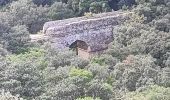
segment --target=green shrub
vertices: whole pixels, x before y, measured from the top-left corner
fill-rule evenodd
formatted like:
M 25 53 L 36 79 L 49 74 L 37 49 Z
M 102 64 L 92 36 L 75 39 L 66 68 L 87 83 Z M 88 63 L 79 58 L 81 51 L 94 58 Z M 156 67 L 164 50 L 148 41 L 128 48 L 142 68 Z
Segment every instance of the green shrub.
M 45 55 L 46 51 L 42 49 L 36 48 L 31 48 L 29 51 L 22 54 L 14 55 L 7 56 L 7 61 L 9 61 L 13 64 L 22 64 L 28 62 L 32 62 L 33 63 L 38 67 L 43 68 L 47 67 L 47 61 L 45 59 Z
M 161 87 L 161 86 L 154 85 L 152 86 L 146 87 L 144 90 L 140 91 L 131 92 L 127 94 L 124 96 L 124 100 L 170 100 L 170 88 Z
M 104 63 L 104 58 L 100 58 L 102 57 L 98 58 L 100 57 L 95 57 L 91 59 L 92 64 L 93 63 L 97 63 L 101 65 L 105 64 Z
M 92 72 L 88 71 L 84 69 L 82 69 L 72 68 L 70 71 L 69 75 L 71 76 L 69 77 L 77 76 L 81 77 L 85 79 L 90 80 L 94 77 L 93 76 Z
M 89 61 L 81 58 L 80 57 L 76 57 L 71 61 L 71 65 L 82 69 L 86 67 L 89 63 Z
M 100 65 L 107 65 L 114 66 L 118 61 L 118 59 L 113 57 L 110 55 L 102 55 L 99 57 L 94 57 L 91 59 L 91 63 L 96 63 Z

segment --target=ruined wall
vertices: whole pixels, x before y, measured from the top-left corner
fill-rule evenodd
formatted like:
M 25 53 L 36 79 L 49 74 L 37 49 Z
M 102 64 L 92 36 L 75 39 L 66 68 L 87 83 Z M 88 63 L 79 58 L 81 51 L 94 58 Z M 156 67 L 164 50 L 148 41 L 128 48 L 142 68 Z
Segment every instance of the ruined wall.
M 53 21 L 45 23 L 44 28 L 43 26 L 43 31 L 45 34 L 45 35 L 49 37 L 49 42 L 50 42 L 52 47 L 59 48 L 64 48 L 70 45 L 77 40 L 80 40 L 86 42 L 92 51 L 98 50 L 100 49 L 107 48 L 107 44 L 111 42 L 113 39 L 112 34 L 113 27 L 128 18 L 129 12 L 111 12 L 109 13 L 97 14 L 91 17 L 83 17 L 67 19 L 65 20 Z

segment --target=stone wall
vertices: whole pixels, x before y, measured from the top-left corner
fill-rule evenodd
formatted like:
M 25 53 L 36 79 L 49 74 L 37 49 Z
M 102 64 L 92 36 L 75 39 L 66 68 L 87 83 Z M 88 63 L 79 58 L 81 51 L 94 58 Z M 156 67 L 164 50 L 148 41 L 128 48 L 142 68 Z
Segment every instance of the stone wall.
M 67 47 L 77 40 L 80 40 L 86 42 L 88 46 L 89 46 L 91 51 L 98 51 L 96 50 L 107 48 L 107 44 L 108 44 L 113 40 L 112 33 L 113 35 L 112 31 L 114 27 L 114 26 L 119 24 L 119 22 L 125 21 L 128 17 L 130 13 L 128 12 L 109 12 L 111 13 L 107 13 L 97 14 L 91 17 L 82 17 L 67 19 L 65 20 L 53 21 L 45 23 L 44 27 L 43 28 L 43 32 L 46 33 L 44 34 L 50 38 L 48 39 L 51 44 L 52 47 L 57 48 L 62 48 L 60 49 Z

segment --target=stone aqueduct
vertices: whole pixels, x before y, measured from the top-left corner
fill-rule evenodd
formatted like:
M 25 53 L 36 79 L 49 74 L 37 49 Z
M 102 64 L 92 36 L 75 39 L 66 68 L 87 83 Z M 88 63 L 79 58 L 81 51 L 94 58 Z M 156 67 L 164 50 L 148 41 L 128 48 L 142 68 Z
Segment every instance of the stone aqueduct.
M 43 30 L 44 36 L 42 37 L 46 37 L 46 40 L 50 43 L 51 47 L 60 49 L 68 47 L 73 43 L 76 41 L 82 41 L 86 43 L 88 47 L 88 51 L 91 52 L 95 51 L 99 51 L 107 48 L 107 45 L 113 40 L 112 31 L 114 27 L 115 26 L 119 24 L 119 22 L 125 21 L 128 17 L 129 13 L 127 12 L 110 12 L 108 13 L 96 14 L 92 16 L 87 17 L 87 16 L 75 18 L 73 18 L 62 20 L 46 22 L 44 25 Z M 33 41 L 36 38 L 32 38 Z

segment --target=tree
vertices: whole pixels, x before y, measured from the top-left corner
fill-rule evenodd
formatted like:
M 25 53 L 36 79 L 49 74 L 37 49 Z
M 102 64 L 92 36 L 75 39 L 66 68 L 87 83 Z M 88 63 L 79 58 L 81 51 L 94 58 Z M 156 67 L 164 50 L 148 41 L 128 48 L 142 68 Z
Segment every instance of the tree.
M 0 6 L 3 6 L 7 4 L 12 2 L 13 1 L 17 1 L 15 0 L 0 0 Z
M 2 47 L 7 49 L 7 50 L 12 52 L 15 53 L 19 52 L 25 49 L 26 49 L 27 45 L 28 47 L 28 43 L 30 40 L 29 33 L 26 27 L 27 26 L 22 25 L 20 26 L 16 25 L 15 27 L 10 27 L 8 23 L 4 22 L 1 19 L 1 29 L 0 34 L 1 38 L 0 39 L 0 43 L 2 46 Z
M 100 2 L 94 2 L 90 4 L 90 6 L 89 11 L 93 13 L 101 13 L 102 11 L 102 6 Z
M 29 32 L 28 32 L 26 27 L 24 26 L 16 26 L 12 28 L 11 27 L 11 32 L 3 34 L 3 38 L 4 40 L 7 44 L 6 48 L 8 49 L 6 50 L 12 51 L 14 53 L 20 53 L 26 50 L 29 44 L 27 43 L 30 41 Z
M 35 98 L 35 97 L 40 95 L 43 91 L 43 87 L 44 81 L 42 75 L 42 71 L 47 65 L 44 57 L 45 51 L 40 49 L 34 49 L 25 54 L 13 55 L 8 56 L 3 60 L 1 60 L 2 63 L 0 67 L 1 71 L 0 76 L 1 74 L 1 78 L 0 89 L 4 89 L 5 91 L 9 91 L 13 94 L 18 94 L 22 97 L 28 99 Z
M 6 92 L 2 91 L 0 95 L 0 99 L 3 100 L 23 100 L 25 99 L 18 97 L 20 96 L 13 96 L 10 92 Z
M 106 0 L 99 0 L 95 1 L 91 0 L 68 0 L 68 3 L 67 3 L 69 6 L 74 12 L 77 16 L 81 16 L 84 15 L 85 12 L 89 12 L 90 11 L 94 13 L 99 13 L 109 11 L 111 11 L 110 6 L 109 8 L 108 1 Z
M 26 0 L 20 0 L 16 1 L 10 4 L 8 9 L 6 9 L 4 13 L 5 17 L 6 17 L 4 21 L 6 22 L 4 23 L 8 23 L 11 27 L 18 25 L 26 25 L 28 28 L 29 32 L 34 33 L 40 30 L 41 28 L 42 30 L 42 24 L 43 26 L 44 22 L 49 21 L 48 14 L 47 16 L 48 9 L 45 7 L 41 8 L 43 7 L 39 6 L 41 7 L 37 7 L 31 0 L 24 1 Z
M 107 100 L 111 100 L 109 99 L 114 98 L 112 87 L 112 86 L 97 79 L 95 81 L 95 79 L 91 81 L 88 86 L 87 91 L 87 95 L 91 97 L 97 98 L 98 97 L 102 99 L 103 100 L 103 99 Z
M 170 31 L 170 15 L 168 14 L 166 15 L 161 19 L 155 21 L 155 25 L 156 29 L 161 31 L 168 32 Z
M 52 5 L 51 6 L 49 9 L 49 14 L 48 12 L 49 17 L 53 20 L 59 20 L 68 18 L 73 17 L 74 17 L 74 15 L 73 11 L 69 9 L 67 4 L 64 4 L 60 2 L 56 2 Z
M 155 27 L 148 28 L 151 26 L 147 24 L 143 24 L 143 22 L 139 20 L 142 18 L 135 17 L 131 22 L 129 19 L 129 21 L 115 28 L 114 28 L 113 32 L 114 40 L 112 43 L 108 52 L 109 53 L 115 57 L 116 57 L 121 60 L 125 59 L 129 54 L 137 55 L 138 54 L 151 54 L 152 56 L 153 57 L 157 59 L 157 63 L 158 65 L 163 67 L 165 66 L 163 62 L 163 60 L 164 60 L 168 59 L 163 56 L 168 52 L 169 44 L 169 34 L 166 32 L 161 32 L 157 30 L 155 30 Z
M 34 3 L 39 6 L 42 5 L 43 6 L 47 5 L 51 5 L 53 2 L 53 0 L 32 0 L 33 2 Z
M 131 92 L 124 96 L 123 100 L 130 100 L 128 99 L 137 100 L 169 100 L 170 96 L 170 93 L 169 88 L 162 87 L 157 85 L 152 85 L 147 87 L 141 91 Z
M 154 62 L 154 60 L 151 56 L 147 55 L 138 55 L 136 56 L 130 55 L 121 63 L 119 63 L 114 66 L 115 70 L 113 72 L 115 76 L 116 82 L 117 85 L 115 86 L 119 89 L 125 91 L 135 91 L 136 89 L 144 87 L 146 85 L 155 84 L 159 84 L 159 74 L 160 70 L 159 66 L 156 66 Z

